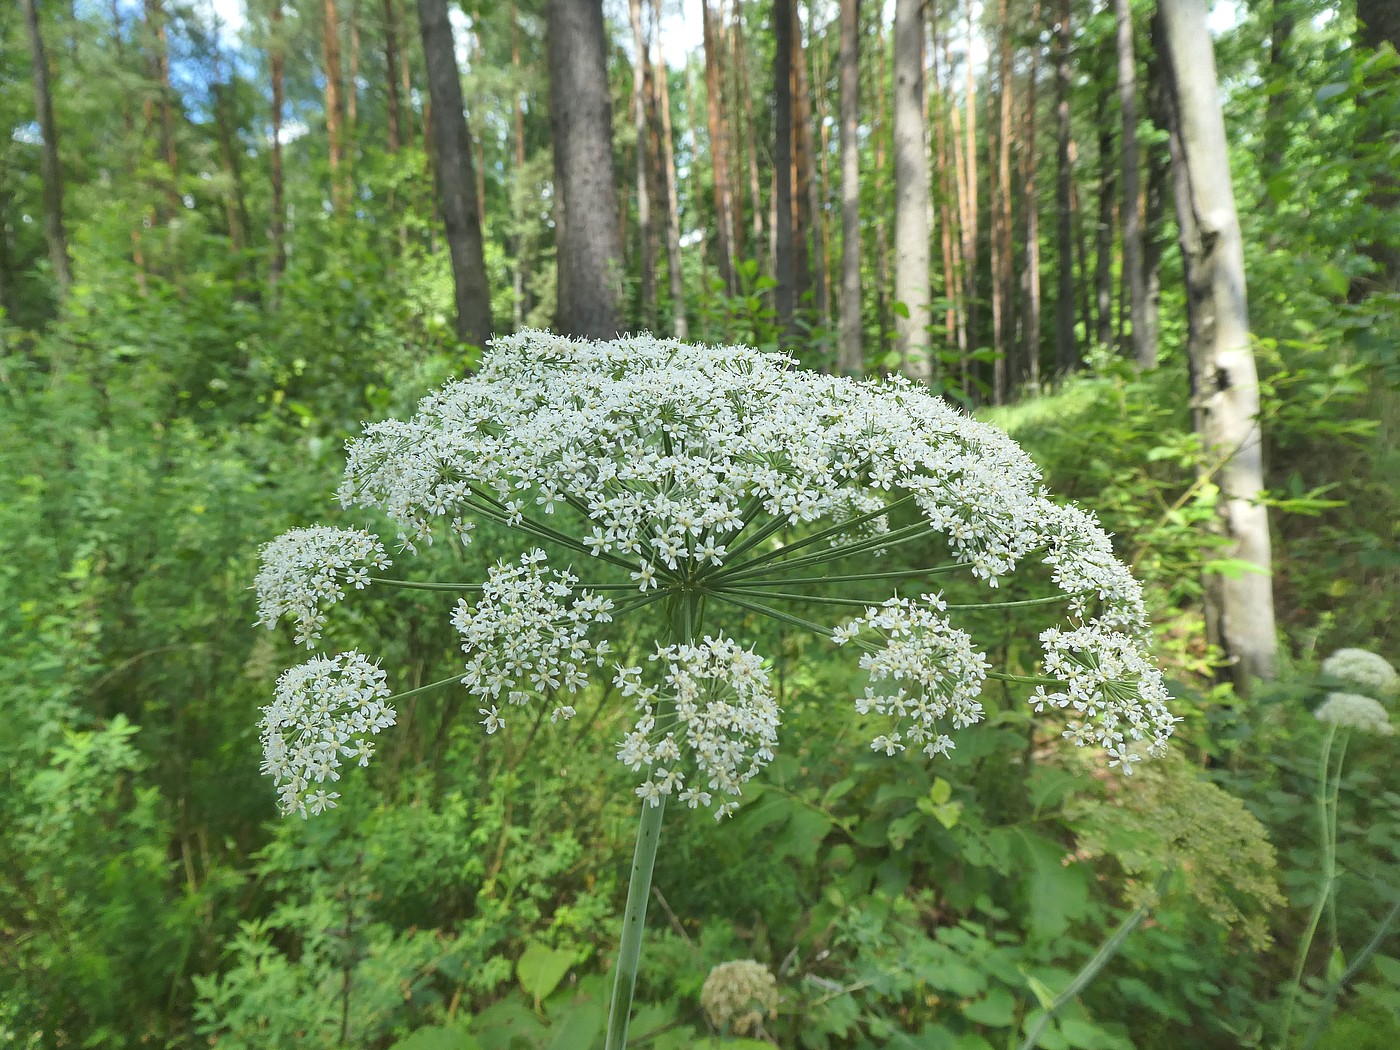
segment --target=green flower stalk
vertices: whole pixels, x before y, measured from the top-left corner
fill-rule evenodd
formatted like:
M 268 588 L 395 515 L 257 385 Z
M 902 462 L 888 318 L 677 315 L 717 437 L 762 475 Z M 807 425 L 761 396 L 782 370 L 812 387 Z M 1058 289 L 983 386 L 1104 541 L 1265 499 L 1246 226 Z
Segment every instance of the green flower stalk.
M 987 677 L 1034 684 L 1034 709 L 1065 714 L 1065 738 L 1101 749 L 1128 773 L 1142 754 L 1161 754 L 1174 725 L 1161 675 L 1147 656 L 1148 631 L 1140 588 L 1091 514 L 1047 499 L 1035 464 L 1012 440 L 903 380 L 861 381 L 801 372 L 788 357 L 740 347 L 701 347 L 643 337 L 589 343 L 526 331 L 495 342 L 477 374 L 428 395 L 410 420 L 373 423 L 350 445 L 341 503 L 384 513 L 398 525 L 401 552 L 446 539 L 466 545 L 482 521 L 513 530 L 523 539 L 520 558 L 498 562 L 483 581 L 393 581 L 381 541 L 365 531 L 313 526 L 266 544 L 257 581 L 260 623 L 292 618 L 300 641 L 314 648 L 328 607 L 356 588 L 401 585 L 460 594 L 450 615 L 466 658 L 457 681 L 471 693 L 487 735 L 507 729 L 517 709 L 544 704 L 555 722 L 573 718 L 576 700 L 605 668 L 634 715 L 616 753 L 637 776 L 642 808 L 608 1033 L 608 1050 L 624 1048 L 654 860 L 667 800 L 727 816 L 738 807 L 744 785 L 772 760 L 782 722 L 765 658 L 737 635 L 760 616 L 854 650 L 871 683 L 852 703 L 874 749 L 893 755 L 913 746 L 932 758 L 954 749 L 955 735 L 983 719 L 980 692 Z M 264 719 L 265 771 L 276 780 L 282 810 L 303 814 L 335 805 L 337 766 L 392 720 L 392 702 L 365 656 L 285 677 Z M 1043 674 L 1022 678 L 995 669 L 959 618 L 964 611 L 1028 607 L 1063 619 L 1042 633 Z M 932 587 L 943 576 L 960 572 L 995 592 L 1018 567 L 1033 561 L 1047 566 L 1050 585 L 1032 598 L 954 606 Z M 654 652 L 639 666 L 616 663 L 606 636 L 609 623 L 661 602 L 668 612 Z M 337 693 L 333 674 L 342 666 L 359 676 Z

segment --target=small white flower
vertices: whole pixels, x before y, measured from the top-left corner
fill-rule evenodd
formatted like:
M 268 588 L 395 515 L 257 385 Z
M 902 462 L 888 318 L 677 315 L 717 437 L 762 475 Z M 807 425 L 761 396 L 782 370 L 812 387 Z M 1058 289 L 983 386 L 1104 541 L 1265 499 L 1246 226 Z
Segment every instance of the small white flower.
M 264 752 L 262 772 L 275 778 L 281 812 L 305 815 L 334 807 L 338 794 L 311 787 L 338 778 L 341 757 L 353 758 L 365 766 L 374 749 L 369 737 L 396 723 L 395 711 L 383 702 L 389 695 L 382 669 L 354 650 L 331 657 L 318 657 L 284 672 L 278 681 L 274 702 L 263 709 L 261 740 Z
M 325 619 L 322 609 L 344 599 L 346 582 L 361 590 L 370 583 L 366 565 L 379 570 L 387 567 L 390 562 L 380 541 L 367 531 L 318 526 L 292 530 L 263 546 L 260 551 L 261 567 L 255 579 L 258 602 L 258 623 L 272 629 L 283 616 L 291 616 L 297 625 L 296 641 L 312 649 Z

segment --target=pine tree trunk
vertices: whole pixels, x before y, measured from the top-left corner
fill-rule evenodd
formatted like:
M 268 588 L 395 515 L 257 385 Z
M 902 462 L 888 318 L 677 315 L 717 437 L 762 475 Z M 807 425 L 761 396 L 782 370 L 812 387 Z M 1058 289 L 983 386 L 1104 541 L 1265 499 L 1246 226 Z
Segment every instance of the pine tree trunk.
M 400 100 L 405 112 L 405 118 L 400 126 L 403 146 L 412 146 L 414 137 L 412 64 L 411 53 L 412 49 L 406 37 L 399 53 Z M 405 0 L 391 0 L 397 7 L 397 24 L 404 25 L 406 20 L 405 9 L 402 5 Z
M 816 285 L 818 309 L 823 327 L 828 330 L 832 328 L 831 243 L 826 203 L 830 195 L 830 175 L 829 166 L 831 117 L 827 87 L 829 80 L 825 32 L 820 40 L 814 37 L 814 70 L 813 93 L 818 145 L 817 155 L 820 159 L 816 174 L 812 181 L 813 188 L 811 209 L 814 214 L 814 227 L 818 273 Z
M 685 340 L 689 335 L 684 290 L 680 238 L 678 187 L 668 85 L 669 75 L 662 46 L 661 21 L 661 0 L 651 0 L 657 43 L 656 79 L 657 87 L 656 103 L 660 116 L 661 139 L 667 216 L 666 239 L 672 308 L 672 330 L 676 339 Z
M 875 19 L 875 47 L 877 60 L 874 87 L 875 102 L 874 143 L 874 220 L 877 338 L 877 350 L 882 361 L 889 343 L 889 297 L 891 289 L 889 270 L 889 249 L 885 217 L 887 213 L 886 196 L 886 142 L 887 138 L 886 89 L 888 77 L 883 15 Z M 885 372 L 885 366 L 880 364 L 881 372 Z
M 642 23 L 642 0 L 629 0 L 629 14 L 634 46 L 634 59 L 632 64 L 633 120 L 637 143 L 635 154 L 635 177 L 638 208 L 638 236 L 640 244 L 640 282 L 642 327 L 649 332 L 655 331 L 657 323 L 656 245 L 652 225 L 650 184 L 647 159 L 649 152 L 646 146 L 648 138 L 647 104 L 647 69 L 649 62 L 649 49 Z
M 799 281 L 803 274 L 807 275 L 807 288 L 811 290 L 813 306 L 818 316 L 829 328 L 829 285 L 822 268 L 825 254 L 824 233 L 814 145 L 812 93 L 805 48 L 799 36 L 794 52 L 795 150 L 798 162 L 800 228 L 803 238 L 799 261 L 805 254 L 807 266 L 799 269 Z M 812 47 L 818 46 L 813 30 Z M 809 30 L 811 13 L 809 5 Z
M 1139 369 L 1153 368 L 1156 363 L 1157 351 L 1154 326 L 1150 324 L 1146 275 L 1143 263 L 1141 201 L 1137 131 L 1136 66 L 1131 6 L 1130 0 L 1114 0 L 1116 11 L 1116 43 L 1118 70 L 1118 83 L 1122 121 L 1121 149 L 1124 193 L 1122 208 L 1123 262 L 1129 289 L 1132 342 L 1134 361 Z
M 516 180 L 523 179 L 526 160 L 524 122 L 525 92 L 521 84 L 521 60 L 519 14 L 513 0 L 509 12 L 511 27 L 511 55 L 513 94 L 514 169 Z M 513 218 L 516 224 L 512 265 L 512 290 L 513 330 L 518 331 L 524 326 L 526 293 L 525 285 L 527 209 L 523 208 Z M 512 206 L 520 199 L 520 194 L 512 194 Z
M 33 87 L 36 112 L 42 139 L 41 157 L 44 209 L 44 230 L 59 303 L 66 299 L 72 279 L 63 209 L 64 202 L 62 170 L 58 149 L 58 133 L 53 111 L 44 44 L 35 0 L 22 0 L 31 49 Z
M 963 148 L 964 184 L 966 195 L 966 210 L 963 223 L 964 240 L 963 251 L 965 284 L 964 301 L 966 305 L 969 351 L 976 349 L 978 341 L 977 321 L 979 312 L 978 299 L 979 212 L 976 134 L 976 82 L 971 60 L 975 39 L 972 17 L 972 4 L 968 3 L 966 14 L 966 32 L 968 44 L 964 62 L 966 69 L 966 84 L 965 99 L 966 113 L 965 130 L 966 140 Z M 964 357 L 963 366 L 966 374 L 972 363 Z
M 792 54 L 794 30 L 793 0 L 773 0 L 774 62 L 774 228 L 775 232 L 774 251 L 775 305 L 779 323 L 786 337 L 791 332 L 794 316 L 796 274 L 794 256 L 792 136 L 793 107 L 792 101 Z
M 1026 306 L 1022 331 L 1026 382 L 1032 390 L 1038 389 L 1040 380 L 1039 358 L 1040 354 L 1041 300 L 1039 205 L 1036 180 L 1038 171 L 1037 142 L 1037 92 L 1039 72 L 1040 45 L 1038 40 L 1032 47 L 1026 94 L 1024 142 L 1023 209 L 1025 222 L 1026 256 L 1024 281 Z M 1039 26 L 1041 15 L 1040 0 L 1034 0 L 1031 15 L 1031 25 Z
M 724 113 L 721 71 L 725 61 L 720 52 L 721 32 L 709 0 L 703 0 L 703 39 L 704 45 L 707 124 L 711 157 L 716 218 L 716 241 L 719 269 L 728 295 L 734 296 L 738 291 L 734 267 L 734 213 L 730 177 L 728 128 Z
M 765 254 L 771 255 L 771 250 L 765 253 L 765 240 L 763 224 L 764 206 L 760 181 L 757 144 L 744 32 L 743 5 L 735 3 L 732 23 L 735 57 L 735 68 L 743 123 L 744 147 L 748 178 L 749 210 L 754 257 L 762 262 Z
M 860 375 L 863 371 L 861 308 L 861 256 L 858 128 L 859 124 L 859 0 L 841 0 L 839 68 L 840 92 L 840 132 L 842 211 L 842 268 L 839 309 L 840 321 L 840 348 L 837 361 L 837 372 L 847 375 Z
M 1205 0 L 1160 0 L 1158 10 L 1180 239 L 1187 288 L 1188 340 L 1194 414 L 1207 456 L 1222 461 L 1216 479 L 1221 489 L 1220 528 L 1231 543 L 1222 554 L 1249 563 L 1256 571 L 1206 577 L 1207 626 L 1229 660 L 1238 692 L 1247 696 L 1252 678 L 1272 679 L 1276 668 L 1276 647 L 1269 526 L 1266 508 L 1259 501 L 1264 489 L 1263 441 L 1259 423 L 1259 392 L 1249 333 L 1243 251 L 1234 198 L 1211 38 L 1207 31 Z
M 812 218 L 810 190 L 811 156 L 811 120 L 802 25 L 797 12 L 797 0 L 792 0 L 793 16 L 792 20 L 793 30 L 790 93 L 792 100 L 792 160 L 795 300 L 799 307 L 806 306 L 812 290 L 812 255 L 809 239 Z
M 226 216 L 229 232 L 231 249 L 235 255 L 241 255 L 248 243 L 249 218 L 243 181 L 241 161 L 242 152 L 236 143 L 237 123 L 231 96 L 237 85 L 231 81 L 227 83 L 216 82 L 211 87 L 216 133 L 222 162 L 228 175 L 229 185 L 225 194 Z
M 397 154 L 401 148 L 402 138 L 400 127 L 401 111 L 397 75 L 399 42 L 397 18 L 393 0 L 383 0 L 383 17 L 387 132 L 389 153 Z
M 994 270 L 994 346 L 997 353 L 994 370 L 994 401 L 1003 404 L 1009 393 L 1014 324 L 1013 314 L 1015 299 L 1013 284 L 1012 244 L 1011 143 L 1013 134 L 1012 107 L 1013 94 L 1011 30 L 1008 0 L 999 0 L 999 66 L 998 73 L 999 95 L 999 119 L 997 159 L 997 197 L 994 215 L 994 239 L 996 251 Z
M 486 273 L 480 215 L 477 209 L 471 138 L 465 117 L 459 69 L 445 0 L 418 0 L 419 21 L 429 90 L 432 101 L 432 144 L 437 162 L 437 185 L 453 272 L 457 335 L 461 341 L 484 346 L 492 334 L 491 302 Z
M 360 59 L 359 0 L 352 0 L 349 17 L 349 34 L 350 44 L 349 73 L 346 84 L 346 128 L 347 138 L 353 142 L 358 113 L 358 86 Z
M 322 54 L 323 58 L 325 111 L 328 140 L 328 156 L 333 210 L 338 213 L 344 209 L 345 201 L 341 175 L 343 152 L 342 72 L 340 59 L 339 20 L 336 0 L 323 0 Z
M 1393 61 L 1374 67 L 1367 76 L 1366 91 L 1360 106 L 1362 119 L 1356 144 L 1359 150 L 1368 156 L 1368 165 L 1374 173 L 1366 189 L 1367 200 L 1378 215 L 1391 215 L 1400 209 L 1400 171 L 1394 161 L 1395 126 L 1392 100 L 1400 71 Z M 1393 0 L 1356 0 L 1358 26 L 1356 42 L 1360 47 L 1375 51 L 1387 43 L 1400 53 L 1400 5 Z M 1400 289 L 1400 239 L 1392 235 L 1389 239 L 1380 238 L 1361 245 L 1361 249 L 1375 264 L 1375 273 L 1355 283 L 1351 298 Z M 1385 156 L 1388 148 L 1389 164 L 1376 165 L 1369 157 Z
M 1099 162 L 1098 217 L 1095 229 L 1095 272 L 1094 276 L 1096 328 L 1096 342 L 1103 348 L 1114 344 L 1113 287 L 1112 267 L 1117 189 L 1117 161 L 1108 109 L 1108 97 L 1111 87 L 1105 81 L 1096 103 L 1096 123 L 1098 130 L 1098 158 Z
M 550 121 L 554 141 L 555 213 L 558 265 L 558 328 L 562 334 L 604 339 L 618 334 L 623 272 L 618 203 L 612 151 L 612 114 L 601 0 L 547 0 L 547 47 L 550 76 Z
M 1071 131 L 1069 94 L 1071 72 L 1069 52 L 1070 28 L 1070 0 L 1057 0 L 1054 34 L 1056 95 L 1057 189 L 1056 197 L 1057 217 L 1056 371 L 1063 374 L 1075 369 L 1080 361 L 1075 334 L 1074 236 L 1072 202 Z
M 937 188 L 938 225 L 943 272 L 944 324 L 945 347 L 957 346 L 957 318 L 959 310 L 959 288 L 960 280 L 955 263 L 952 212 L 952 203 L 956 196 L 951 177 L 948 159 L 948 120 L 939 61 L 940 49 L 936 18 L 932 29 L 930 94 L 932 98 L 932 121 L 935 133 L 934 152 L 935 176 Z
M 928 214 L 928 154 L 922 115 L 924 88 L 923 60 L 925 27 L 922 0 L 897 0 L 895 8 L 893 67 L 894 71 L 893 146 L 895 169 L 895 299 L 899 305 L 895 323 L 896 343 L 903 373 L 918 383 L 931 383 L 932 369 L 928 332 L 930 276 Z

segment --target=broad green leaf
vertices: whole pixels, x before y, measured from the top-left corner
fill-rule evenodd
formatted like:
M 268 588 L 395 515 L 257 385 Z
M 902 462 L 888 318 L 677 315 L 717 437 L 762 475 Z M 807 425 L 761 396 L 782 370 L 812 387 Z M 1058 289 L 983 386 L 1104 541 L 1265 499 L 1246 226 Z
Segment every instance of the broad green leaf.
M 570 950 L 550 948 L 537 942 L 532 942 L 518 961 L 516 971 L 523 990 L 531 996 L 538 1011 L 542 1001 L 552 993 L 575 962 L 576 953 Z
M 475 1037 L 452 1027 L 431 1026 L 419 1029 L 404 1039 L 393 1044 L 390 1050 L 479 1050 L 480 1044 Z

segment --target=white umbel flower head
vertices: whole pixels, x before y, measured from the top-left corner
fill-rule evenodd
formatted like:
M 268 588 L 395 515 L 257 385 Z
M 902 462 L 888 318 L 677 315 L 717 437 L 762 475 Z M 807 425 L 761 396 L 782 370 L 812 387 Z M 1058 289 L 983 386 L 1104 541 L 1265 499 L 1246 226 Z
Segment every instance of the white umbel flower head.
M 283 616 L 290 616 L 296 623 L 296 641 L 312 649 L 325 622 L 324 608 L 344 599 L 346 583 L 360 590 L 369 584 L 368 566 L 380 571 L 391 564 L 379 539 L 366 531 L 319 526 L 292 530 L 261 547 L 261 567 L 254 581 L 258 599 L 258 623 L 272 629 Z
M 325 790 L 321 785 L 339 780 L 342 757 L 366 766 L 375 749 L 370 737 L 395 723 L 395 710 L 383 702 L 389 695 L 384 672 L 365 656 L 353 651 L 330 657 L 318 657 L 285 671 L 278 681 L 274 702 L 263 709 L 261 736 L 264 753 L 262 772 L 275 778 L 281 811 L 306 816 L 335 806 L 338 793 Z
M 1354 693 L 1334 692 L 1314 711 L 1316 719 L 1344 728 L 1355 729 L 1370 733 L 1389 736 L 1395 732 L 1384 707 L 1372 697 Z
M 650 659 L 660 670 L 660 685 L 644 685 L 645 670 L 640 667 L 620 667 L 615 683 L 625 698 L 633 698 L 638 718 L 618 749 L 618 759 L 635 771 L 646 769 L 648 779 L 636 790 L 639 797 L 655 806 L 672 793 L 692 808 L 711 806 L 717 795 L 725 798 L 715 809 L 716 820 L 734 812 L 742 786 L 772 760 L 780 713 L 761 657 L 726 637 L 707 636 L 701 643 L 660 647 Z
M 1380 655 L 1358 648 L 1343 648 L 1335 652 L 1324 661 L 1321 668 L 1324 675 L 1342 681 L 1375 697 L 1387 697 L 1394 694 L 1400 684 L 1400 677 L 1393 666 Z
M 949 752 L 955 732 L 980 720 L 983 681 L 1027 679 L 993 669 L 952 606 L 925 590 L 932 576 L 958 570 L 990 589 L 1030 562 L 1039 591 L 1023 601 L 1063 620 L 1042 635 L 1046 653 L 1034 707 L 1067 711 L 1072 742 L 1106 747 L 1116 765 L 1135 761 L 1134 740 L 1159 753 L 1173 728 L 1162 679 L 1147 657 L 1149 632 L 1141 590 L 1091 513 L 1049 500 L 1034 462 L 1010 438 L 902 378 L 862 381 L 801 371 L 790 357 L 742 347 L 705 347 L 642 336 L 595 343 L 529 330 L 495 341 L 476 374 L 424 397 L 411 419 L 373 423 L 350 445 L 340 500 L 390 517 L 406 550 L 447 537 L 467 545 L 482 521 L 529 535 L 527 554 L 491 569 L 485 582 L 404 585 L 480 590 L 479 599 L 459 601 L 452 617 L 466 655 L 464 682 L 489 734 L 505 726 L 515 706 L 541 700 L 562 720 L 608 652 L 607 622 L 665 600 L 669 612 L 655 622 L 693 625 L 667 635 L 647 666 L 615 668 L 615 681 L 638 714 L 618 757 L 645 778 L 637 794 L 657 806 L 667 797 L 731 813 L 742 784 L 771 759 L 779 717 L 762 656 L 733 634 L 751 616 L 767 616 L 857 650 L 870 682 L 856 709 L 881 720 L 871 746 L 891 754 L 914 747 L 932 756 Z M 290 615 L 302 643 L 315 644 L 328 607 L 388 560 L 375 537 L 348 529 L 296 530 L 265 548 L 258 584 L 262 623 Z M 550 568 L 544 550 L 569 552 L 569 568 Z

